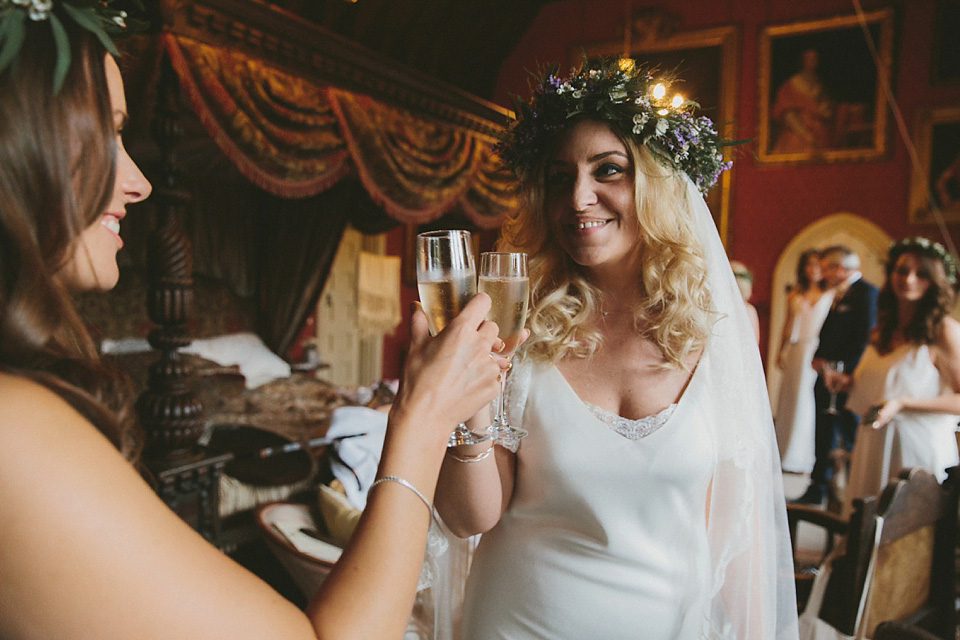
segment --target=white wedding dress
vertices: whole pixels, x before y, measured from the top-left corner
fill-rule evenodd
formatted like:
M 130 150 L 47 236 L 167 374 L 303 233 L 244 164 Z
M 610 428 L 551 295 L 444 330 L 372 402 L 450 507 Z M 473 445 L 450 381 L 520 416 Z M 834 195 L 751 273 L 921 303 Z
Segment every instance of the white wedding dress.
M 824 294 L 812 305 L 803 297 L 798 298 L 789 343 L 786 348 L 777 404 L 774 419 L 782 469 L 789 472 L 808 473 L 812 470 L 815 460 L 815 413 L 814 386 L 817 375 L 811 365 L 819 340 L 819 332 L 833 299 L 833 291 Z
M 510 507 L 496 527 L 482 536 L 468 580 L 462 627 L 463 640 L 491 639 L 574 638 L 692 640 L 702 638 L 707 620 L 711 573 L 706 523 L 707 490 L 715 467 L 715 446 L 700 396 L 706 392 L 708 369 L 702 360 L 679 402 L 646 420 L 632 421 L 606 414 L 582 402 L 555 366 L 540 365 L 533 370 L 521 424 L 530 431 L 518 453 L 514 495 Z
M 958 448 L 955 434 L 959 416 L 950 414 L 902 410 L 883 427 L 875 429 L 863 424 L 858 429 L 853 452 L 843 514 L 849 515 L 853 498 L 865 495 L 878 495 L 891 478 L 896 478 L 903 468 L 922 467 L 935 474 L 941 483 L 946 477 L 945 469 L 958 464 Z M 845 406 L 861 416 L 871 407 L 897 397 L 932 398 L 949 391 L 949 386 L 933 363 L 927 345 L 908 345 L 901 346 L 887 355 L 881 355 L 872 344 L 868 346 L 853 376 L 853 386 Z

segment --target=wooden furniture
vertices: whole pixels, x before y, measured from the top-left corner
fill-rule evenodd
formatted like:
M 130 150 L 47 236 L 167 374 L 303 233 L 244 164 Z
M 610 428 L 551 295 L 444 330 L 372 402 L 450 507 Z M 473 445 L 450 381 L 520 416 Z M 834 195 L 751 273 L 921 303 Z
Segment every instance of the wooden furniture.
M 787 504 L 788 524 L 795 567 L 794 574 L 797 593 L 798 611 L 802 611 L 805 607 L 814 579 L 827 558 L 842 538 L 847 534 L 849 522 L 833 512 L 814 507 L 797 504 Z M 800 523 L 813 526 L 822 531 L 822 544 L 813 549 L 800 548 L 798 543 Z M 875 510 L 875 502 L 872 497 L 867 500 L 860 500 L 858 510 L 855 514 L 858 519 L 865 513 L 872 514 Z
M 939 638 L 953 640 L 956 632 L 955 591 L 955 555 L 957 539 L 958 497 L 960 493 L 960 468 L 949 469 L 947 480 L 941 485 L 931 473 L 919 468 L 905 470 L 897 481 L 889 483 L 879 498 L 856 499 L 845 538 L 832 554 L 817 581 L 826 580 L 820 611 L 805 611 L 804 616 L 815 615 L 842 633 L 859 638 L 872 638 L 880 622 L 891 621 L 921 629 Z M 802 520 L 799 510 L 792 510 L 798 522 Z M 815 582 L 813 590 L 825 585 Z M 811 597 L 810 607 L 817 602 Z

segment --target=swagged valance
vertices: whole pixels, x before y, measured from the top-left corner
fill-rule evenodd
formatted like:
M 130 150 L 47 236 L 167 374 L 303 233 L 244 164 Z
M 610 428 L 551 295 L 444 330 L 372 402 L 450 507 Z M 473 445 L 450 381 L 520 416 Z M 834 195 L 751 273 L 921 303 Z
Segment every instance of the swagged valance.
M 427 120 L 398 107 L 388 106 L 370 97 L 322 85 L 283 71 L 239 51 L 211 46 L 193 39 L 168 33 L 160 37 L 195 113 L 220 149 L 248 180 L 270 193 L 282 198 L 304 198 L 321 193 L 354 171 L 373 200 L 392 217 L 404 223 L 427 223 L 457 206 L 480 228 L 496 228 L 516 206 L 516 184 L 511 174 L 498 165 L 490 139 L 453 124 Z

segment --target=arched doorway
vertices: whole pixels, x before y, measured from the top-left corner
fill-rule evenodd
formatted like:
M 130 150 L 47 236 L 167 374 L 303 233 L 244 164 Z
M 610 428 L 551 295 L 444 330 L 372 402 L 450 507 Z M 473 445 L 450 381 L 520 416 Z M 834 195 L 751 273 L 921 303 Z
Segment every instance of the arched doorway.
M 771 284 L 771 308 L 766 377 L 772 407 L 776 408 L 780 381 L 780 371 L 776 364 L 783 332 L 783 325 L 786 314 L 787 287 L 795 282 L 797 262 L 801 253 L 810 248 L 822 249 L 835 245 L 845 245 L 860 256 L 862 273 L 865 280 L 879 287 L 884 282 L 884 260 L 893 238 L 874 223 L 858 215 L 841 212 L 824 217 L 808 225 L 789 242 L 776 263 Z

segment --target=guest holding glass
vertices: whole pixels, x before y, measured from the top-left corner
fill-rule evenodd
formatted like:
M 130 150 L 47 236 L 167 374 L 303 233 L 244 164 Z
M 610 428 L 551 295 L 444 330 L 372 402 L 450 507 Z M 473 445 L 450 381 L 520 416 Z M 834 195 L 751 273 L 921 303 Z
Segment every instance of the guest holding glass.
M 625 61 L 584 63 L 565 78 L 550 70 L 499 146 L 502 159 L 520 178 L 524 205 L 503 231 L 502 248 L 527 253 L 531 296 L 527 340 L 518 351 L 505 391 L 509 422 L 529 432 L 523 440 L 502 439 L 482 461 L 462 461 L 484 455 L 490 443 L 452 448 L 442 467 L 436 505 L 451 531 L 462 537 L 482 533 L 467 582 L 461 632 L 463 638 L 633 638 L 687 640 L 706 638 L 797 638 L 796 606 L 782 483 L 756 338 L 703 194 L 727 166 L 719 152 L 723 142 L 708 119 L 691 115 L 691 102 L 662 100 L 668 81 Z
M 801 253 L 797 263 L 796 280 L 787 297 L 787 311 L 776 365 L 782 370 L 777 405 L 774 416 L 782 470 L 795 473 L 809 473 L 814 466 L 815 418 L 814 386 L 817 374 L 811 366 L 813 355 L 818 345 L 820 330 L 830 306 L 833 293 L 824 291 L 821 274 L 819 249 L 809 249 Z
M 848 392 L 847 408 L 864 417 L 856 437 L 843 513 L 849 516 L 853 498 L 877 494 L 906 467 L 921 467 L 935 474 L 941 482 L 946 478 L 945 469 L 958 464 L 956 429 L 960 413 L 960 324 L 948 315 L 954 306 L 958 283 L 958 262 L 941 244 L 919 237 L 907 237 L 890 246 L 886 268 L 886 280 L 878 298 L 878 323 L 871 333 L 870 342 L 853 374 L 833 374 L 833 386 Z
M 400 638 L 409 618 L 431 518 L 430 502 L 450 429 L 496 397 L 501 366 L 490 354 L 502 347 L 495 324 L 484 320 L 491 300 L 478 294 L 437 338 L 430 338 L 422 309 L 413 313 L 410 348 L 397 398 L 392 407 L 377 482 L 352 539 L 305 613 L 210 544 L 165 506 L 136 470 L 140 438 L 125 377 L 99 356 L 71 301 L 72 292 L 112 289 L 119 276 L 116 255 L 123 244 L 119 230 L 130 205 L 146 199 L 152 187 L 123 147 L 121 134 L 128 115 L 116 50 L 103 25 L 123 26 L 125 13 L 110 8 L 110 2 L 61 1 L 0 2 L 0 126 L 0 536 L 0 638 L 14 640 L 24 638 L 194 638 L 213 639 Z
M 835 451 L 843 454 L 839 462 L 845 471 L 847 455 L 853 447 L 858 417 L 846 408 L 846 394 L 827 383 L 828 375 L 836 371 L 849 372 L 855 368 L 867 345 L 869 332 L 876 322 L 878 289 L 862 279 L 859 256 L 848 247 L 837 245 L 824 250 L 822 260 L 823 275 L 827 286 L 834 290 L 830 308 L 819 333 L 819 342 L 811 364 L 818 375 L 814 388 L 816 413 L 815 436 L 815 461 L 807 491 L 794 502 L 802 504 L 821 504 L 827 496 L 827 483 L 833 476 Z

